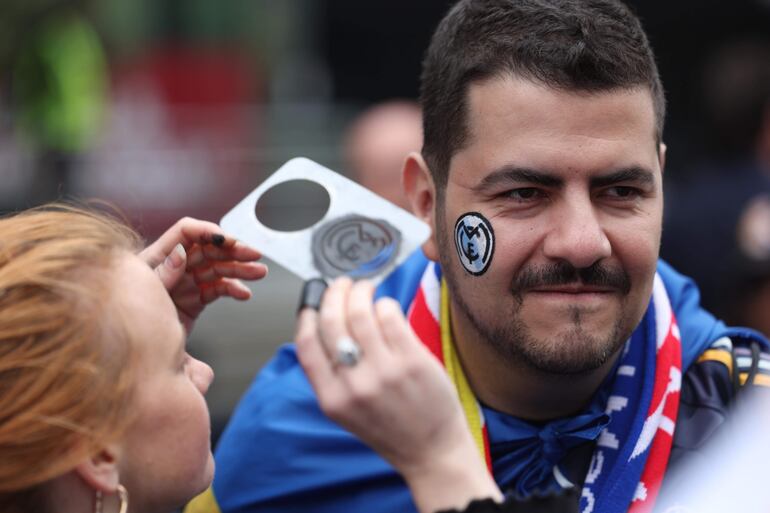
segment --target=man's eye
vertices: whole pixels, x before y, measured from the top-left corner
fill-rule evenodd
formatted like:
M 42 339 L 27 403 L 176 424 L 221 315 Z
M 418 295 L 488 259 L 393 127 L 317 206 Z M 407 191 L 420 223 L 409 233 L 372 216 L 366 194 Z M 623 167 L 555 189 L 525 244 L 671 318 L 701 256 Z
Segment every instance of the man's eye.
M 519 201 L 529 201 L 540 197 L 541 193 L 538 189 L 529 187 L 531 188 L 520 188 L 512 190 L 506 193 L 506 196 L 514 200 Z
M 607 189 L 606 191 L 607 195 L 613 198 L 624 199 L 636 198 L 641 195 L 641 191 L 635 187 L 625 186 L 615 186 Z

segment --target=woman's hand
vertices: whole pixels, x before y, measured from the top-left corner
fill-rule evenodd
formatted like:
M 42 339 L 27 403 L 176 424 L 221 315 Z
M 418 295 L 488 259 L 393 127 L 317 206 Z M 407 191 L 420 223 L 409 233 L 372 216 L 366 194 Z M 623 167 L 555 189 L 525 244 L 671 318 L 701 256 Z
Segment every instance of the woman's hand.
M 217 224 L 190 218 L 183 218 L 176 223 L 156 241 L 140 252 L 139 257 L 157 272 L 177 308 L 180 319 L 189 334 L 195 321 L 206 305 L 223 296 L 245 301 L 251 297 L 251 292 L 240 280 L 258 280 L 267 275 L 267 266 L 255 262 L 263 256 L 257 251 L 224 234 Z
M 486 497 L 501 498 L 500 492 L 491 478 L 470 434 L 454 388 L 440 363 L 417 338 L 402 313 L 399 304 L 391 299 L 381 299 L 373 304 L 374 287 L 364 280 L 353 284 L 347 277 L 334 282 L 325 293 L 319 313 L 307 307 L 301 311 L 297 326 L 296 342 L 299 359 L 317 395 L 322 410 L 332 419 L 356 435 L 392 464 L 407 481 L 420 511 L 428 512 L 455 507 L 464 508 L 472 498 Z M 348 336 L 360 347 L 360 359 L 339 357 L 338 344 Z

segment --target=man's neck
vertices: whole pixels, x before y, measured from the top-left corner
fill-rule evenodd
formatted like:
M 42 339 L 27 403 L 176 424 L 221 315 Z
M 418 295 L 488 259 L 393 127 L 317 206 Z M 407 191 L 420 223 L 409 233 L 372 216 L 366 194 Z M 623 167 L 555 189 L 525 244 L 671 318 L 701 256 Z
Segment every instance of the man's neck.
M 545 373 L 502 357 L 487 343 L 481 340 L 482 335 L 477 332 L 462 310 L 450 300 L 451 324 L 454 344 L 467 379 L 478 400 L 494 409 L 525 420 L 542 421 L 568 416 L 577 413 L 588 404 L 619 356 L 620 351 L 596 370 L 580 375 L 562 375 Z

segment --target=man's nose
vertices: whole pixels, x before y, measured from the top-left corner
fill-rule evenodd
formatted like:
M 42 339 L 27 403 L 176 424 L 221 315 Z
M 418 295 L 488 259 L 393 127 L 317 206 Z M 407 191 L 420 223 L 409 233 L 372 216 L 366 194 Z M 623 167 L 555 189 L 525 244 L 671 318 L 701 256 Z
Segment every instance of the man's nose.
M 612 252 L 611 245 L 597 212 L 589 197 L 566 201 L 554 211 L 552 220 L 553 224 L 544 242 L 544 252 L 546 257 L 556 260 L 563 260 L 568 262 L 577 269 L 586 268 L 602 259 L 609 257 Z

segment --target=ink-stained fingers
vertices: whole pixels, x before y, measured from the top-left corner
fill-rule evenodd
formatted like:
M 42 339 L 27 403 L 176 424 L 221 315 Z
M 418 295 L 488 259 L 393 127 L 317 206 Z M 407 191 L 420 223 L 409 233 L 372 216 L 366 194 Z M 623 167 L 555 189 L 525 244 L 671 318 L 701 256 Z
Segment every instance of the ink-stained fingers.
M 200 300 L 202 304 L 206 305 L 221 297 L 230 297 L 237 300 L 249 300 L 251 296 L 251 290 L 238 280 L 230 279 L 222 279 L 215 282 L 204 284 L 200 286 Z
M 318 311 L 322 302 L 323 296 L 328 286 L 324 279 L 319 278 L 315 278 L 304 282 L 297 311 L 300 312 L 305 308 L 309 308 Z
M 190 218 L 183 218 L 176 223 L 138 255 L 153 268 L 159 266 L 176 244 L 182 244 L 192 258 L 193 254 L 189 250 L 195 246 L 215 249 L 218 251 L 211 251 L 211 259 L 226 260 L 252 261 L 261 258 L 261 253 L 236 240 L 235 238 L 224 233 L 219 226 L 214 223 Z M 197 265 L 196 261 L 193 265 Z
M 244 262 L 254 261 L 261 258 L 262 254 L 255 249 L 240 242 L 236 241 L 231 247 L 218 247 L 210 245 L 205 245 L 201 246 L 202 252 L 204 257 L 209 260 L 232 260 Z
M 331 284 L 324 294 L 324 298 L 319 311 L 319 332 L 321 341 L 329 357 L 334 361 L 337 350 L 337 344 L 344 337 L 349 336 L 345 320 L 349 292 L 353 284 L 349 278 L 343 277 L 336 280 Z
M 384 358 L 382 354 L 386 349 L 374 311 L 373 300 L 375 289 L 374 285 L 367 280 L 361 280 L 351 286 L 347 302 L 347 331 L 358 344 L 368 359 L 377 359 Z
M 214 266 L 222 277 L 231 278 L 235 278 L 245 280 L 257 280 L 262 279 L 268 275 L 269 271 L 268 267 L 263 263 L 246 262 L 240 263 L 222 264 L 221 270 L 218 265 L 214 263 Z
M 191 295 L 198 296 L 199 294 L 200 288 L 191 275 L 187 272 L 170 291 L 172 298 L 176 303 L 176 298 L 186 295 Z
M 199 286 L 190 287 L 186 283 L 183 289 L 177 289 L 172 292 L 171 296 L 177 309 L 183 312 L 194 319 L 200 314 L 207 305 L 221 297 L 230 297 L 237 300 L 248 300 L 251 296 L 251 290 L 238 280 L 230 279 L 221 279 L 221 280 Z
M 190 269 L 196 284 L 201 284 L 213 282 L 224 277 L 220 272 L 224 270 L 222 265 L 218 268 L 213 265 L 209 266 L 204 266 Z
M 209 244 L 223 248 L 229 248 L 235 245 L 237 241 L 234 237 L 228 236 L 217 224 L 192 218 L 186 217 L 180 220 L 167 232 L 165 232 L 183 239 L 177 242 L 181 242 L 186 246 L 194 244 L 199 244 L 204 245 Z
M 225 244 L 221 246 L 213 245 L 203 245 L 204 256 L 209 259 L 220 260 L 230 259 L 244 262 L 257 260 L 262 257 L 262 253 L 256 249 L 232 238 L 228 235 L 226 240 L 234 242 L 229 246 Z
M 258 251 L 240 242 L 236 242 L 231 246 L 227 248 L 223 247 L 217 247 L 210 245 L 205 245 L 195 244 L 188 249 L 188 268 L 196 267 L 207 263 L 211 261 L 223 261 L 252 262 L 260 259 L 263 255 Z
M 223 235 L 221 229 L 216 224 L 187 217 L 178 221 L 151 244 L 140 253 L 140 257 L 144 259 L 153 269 L 158 266 L 175 246 L 180 243 L 188 250 L 194 243 L 206 243 L 216 241 L 223 245 L 228 244 L 227 237 L 223 240 L 215 235 Z
M 232 246 L 236 241 L 234 238 L 227 236 L 217 224 L 208 221 L 200 220 L 188 217 L 185 217 L 176 222 L 169 231 L 165 232 L 172 235 L 181 236 L 187 243 L 212 244 L 222 247 Z
M 263 278 L 268 274 L 268 269 L 266 265 L 259 263 L 247 262 L 243 263 L 239 262 L 211 262 L 210 265 L 193 268 L 190 270 L 196 283 L 203 284 L 212 282 L 222 278 L 233 278 L 247 280 L 258 280 Z

